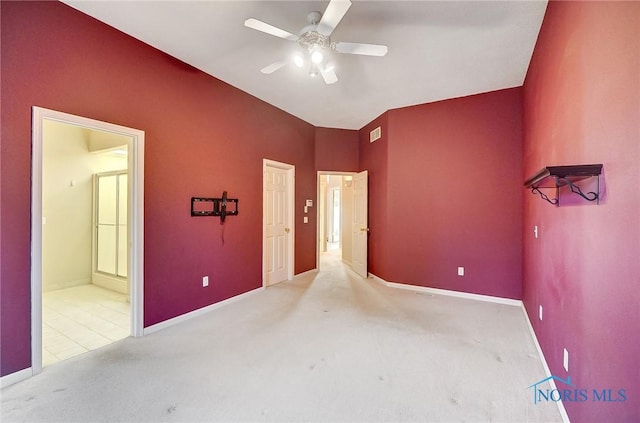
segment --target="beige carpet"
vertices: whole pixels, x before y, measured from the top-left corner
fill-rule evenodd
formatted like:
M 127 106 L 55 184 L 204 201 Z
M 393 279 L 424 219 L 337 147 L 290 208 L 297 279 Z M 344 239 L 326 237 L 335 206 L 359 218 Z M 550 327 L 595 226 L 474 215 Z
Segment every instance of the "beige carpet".
M 266 421 L 287 422 L 312 421 L 332 422 L 469 421 L 535 422 L 562 421 L 554 403 L 533 404 L 533 392 L 526 387 L 546 377 L 520 307 L 387 288 L 354 275 L 343 266 L 334 254 L 324 255 L 320 272 L 282 283 L 194 319 L 139 339 L 130 338 L 45 368 L 40 375 L 2 390 L 1 422 L 202 422 Z

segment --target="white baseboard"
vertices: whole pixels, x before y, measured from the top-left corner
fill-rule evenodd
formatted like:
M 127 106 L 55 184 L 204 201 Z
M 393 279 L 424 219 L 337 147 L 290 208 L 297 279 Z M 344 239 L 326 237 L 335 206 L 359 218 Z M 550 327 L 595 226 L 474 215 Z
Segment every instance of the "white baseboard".
M 238 295 L 216 303 L 181 315 L 150 326 L 143 329 L 143 335 L 147 335 L 161 330 L 205 314 L 224 306 L 241 300 L 247 297 L 265 289 L 263 286 L 255 289 Z
M 439 295 L 443 295 L 469 299 L 496 303 L 521 307 L 523 303 L 521 300 L 516 300 L 507 298 L 476 294 L 457 291 L 406 284 L 385 281 L 385 280 L 369 272 L 369 277 L 375 281 L 385 286 L 395 288 L 427 293 Z
M 0 378 L 0 388 L 4 388 L 27 379 L 31 377 L 33 374 L 32 368 L 31 367 L 6 375 Z
M 91 280 L 92 284 L 102 288 L 110 290 L 124 294 L 128 294 L 128 282 L 126 279 L 122 279 L 101 274 L 93 272 Z
M 521 308 L 524 314 L 529 330 L 531 336 L 533 340 L 540 359 L 542 363 L 545 373 L 547 377 L 551 377 L 552 375 L 549 368 L 538 340 L 532 325 L 525 307 L 523 303 Z M 560 401 L 555 401 L 558 407 L 560 414 L 562 418 L 564 423 L 571 423 L 567 413 L 561 399 Z M 554 379 L 549 379 L 549 383 L 553 391 L 557 389 Z
M 428 293 L 440 295 L 444 295 L 503 304 L 520 307 L 523 312 L 532 338 L 547 377 L 552 376 L 549 368 L 525 308 L 523 301 L 510 299 L 506 298 L 467 293 L 463 292 L 411 285 L 385 281 L 385 280 L 369 272 L 369 277 L 376 282 L 388 287 Z M 556 401 L 562 420 L 566 423 L 571 423 L 562 401 Z M 549 379 L 551 389 L 557 389 L 554 379 Z

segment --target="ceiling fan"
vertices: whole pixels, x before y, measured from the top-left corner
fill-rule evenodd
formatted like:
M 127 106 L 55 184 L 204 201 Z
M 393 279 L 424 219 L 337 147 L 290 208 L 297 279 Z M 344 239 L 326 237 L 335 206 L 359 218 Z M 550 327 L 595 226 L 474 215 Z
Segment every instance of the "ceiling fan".
M 244 23 L 245 26 L 280 38 L 296 42 L 301 48 L 301 52 L 296 53 L 293 58 L 293 62 L 299 67 L 303 67 L 306 63 L 310 61 L 310 68 L 309 75 L 315 77 L 320 73 L 326 84 L 332 84 L 338 81 L 334 65 L 327 58 L 327 52 L 332 51 L 345 54 L 354 54 L 372 56 L 385 56 L 388 50 L 387 46 L 383 45 L 343 42 L 335 42 L 331 41 L 331 35 L 352 4 L 350 0 L 331 0 L 324 13 L 312 12 L 308 14 L 307 19 L 309 24 L 300 30 L 297 35 L 254 18 L 247 19 Z M 265 74 L 270 74 L 288 64 L 290 60 L 280 60 L 265 67 L 260 71 Z

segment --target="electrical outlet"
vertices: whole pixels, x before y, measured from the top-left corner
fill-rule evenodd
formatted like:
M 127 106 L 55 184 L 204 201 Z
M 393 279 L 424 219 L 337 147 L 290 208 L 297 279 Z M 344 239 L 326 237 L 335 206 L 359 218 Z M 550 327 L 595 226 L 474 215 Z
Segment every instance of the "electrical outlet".
M 569 369 L 568 371 L 569 362 L 569 354 L 566 348 L 564 348 L 563 366 L 568 373 Z
M 464 276 L 464 267 L 458 267 L 458 268 L 457 272 L 458 276 Z
M 539 305 L 539 320 L 542 320 L 543 318 L 543 309 L 542 305 Z
M 208 276 L 204 276 L 202 279 L 202 285 L 203 287 L 207 287 L 209 284 L 209 278 Z

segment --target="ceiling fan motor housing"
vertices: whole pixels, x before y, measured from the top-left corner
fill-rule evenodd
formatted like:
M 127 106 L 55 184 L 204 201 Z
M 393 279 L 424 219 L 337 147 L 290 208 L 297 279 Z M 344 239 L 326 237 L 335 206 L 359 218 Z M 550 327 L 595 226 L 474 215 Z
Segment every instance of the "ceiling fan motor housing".
M 319 47 L 327 49 L 331 49 L 331 44 L 330 37 L 322 35 L 315 30 L 316 26 L 314 26 L 309 30 L 310 27 L 305 27 L 298 40 L 298 44 L 303 48 L 307 50 L 310 50 L 315 47 Z
M 312 11 L 314 12 L 310 12 L 307 16 L 307 20 L 310 24 L 315 26 L 320 22 L 322 15 L 322 13 L 318 11 Z

